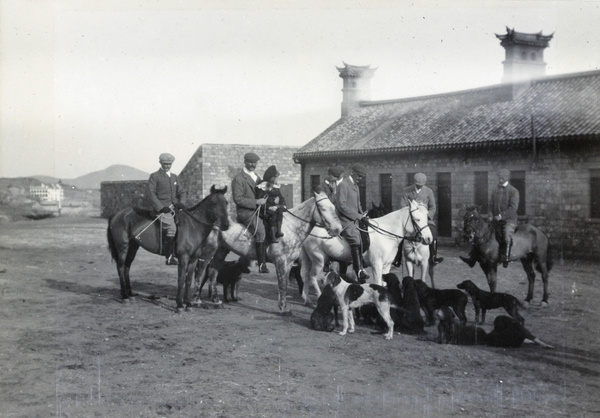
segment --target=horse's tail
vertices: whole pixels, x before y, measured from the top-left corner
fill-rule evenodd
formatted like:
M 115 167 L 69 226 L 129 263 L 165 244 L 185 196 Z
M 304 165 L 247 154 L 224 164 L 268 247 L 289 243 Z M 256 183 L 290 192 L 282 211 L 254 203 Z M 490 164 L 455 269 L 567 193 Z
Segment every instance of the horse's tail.
M 112 258 L 112 260 L 117 261 L 118 259 L 118 251 L 115 243 L 114 238 L 111 232 L 110 223 L 111 225 L 112 216 L 111 216 L 108 221 L 107 234 L 108 247 L 110 251 Z

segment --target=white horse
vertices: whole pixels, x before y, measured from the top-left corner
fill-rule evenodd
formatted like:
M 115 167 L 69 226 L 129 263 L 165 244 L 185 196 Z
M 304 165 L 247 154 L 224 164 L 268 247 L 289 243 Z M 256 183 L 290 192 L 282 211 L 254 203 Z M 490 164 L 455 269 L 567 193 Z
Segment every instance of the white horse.
M 408 206 L 378 218 L 369 220 L 369 227 L 370 247 L 364 254 L 365 265 L 371 267 L 374 281 L 377 285 L 382 285 L 382 275 L 388 273 L 395 258 L 400 243 L 403 238 L 418 239 L 426 245 L 432 242 L 433 238 L 427 222 L 427 208 L 414 201 L 410 201 Z M 312 305 L 308 296 L 309 283 L 317 289 L 317 295 L 321 295 L 317 280 L 327 258 L 352 264 L 350 247 L 346 240 L 337 236 L 331 236 L 321 228 L 315 227 L 312 232 L 305 240 L 302 246 L 301 257 L 301 275 L 304 282 L 302 297 L 307 305 Z
M 278 307 L 282 313 L 288 312 L 286 306 L 286 296 L 289 273 L 293 263 L 299 256 L 302 243 L 314 226 L 319 225 L 330 234 L 337 235 L 341 232 L 342 228 L 341 222 L 336 213 L 335 207 L 323 191 L 313 191 L 314 197 L 307 200 L 283 213 L 282 231 L 284 236 L 279 238 L 279 242 L 268 245 L 266 253 L 266 260 L 275 264 L 278 282 Z M 231 221 L 228 231 L 221 231 L 222 242 L 233 252 L 251 259 L 256 259 L 254 240 L 244 225 Z
M 434 283 L 434 266 L 431 259 L 429 245 L 425 245 L 420 242 L 406 240 L 403 242 L 402 253 L 402 259 L 404 271 L 406 271 L 406 275 L 409 276 L 414 277 L 415 267 L 421 267 L 421 280 L 425 281 L 428 273 L 430 277 L 432 288 L 435 288 Z

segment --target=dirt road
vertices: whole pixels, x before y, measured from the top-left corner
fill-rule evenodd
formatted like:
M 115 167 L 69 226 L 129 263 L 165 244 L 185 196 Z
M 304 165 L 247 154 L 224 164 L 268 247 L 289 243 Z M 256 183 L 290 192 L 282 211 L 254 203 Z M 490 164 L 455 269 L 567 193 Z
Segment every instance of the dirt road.
M 492 416 L 497 417 L 600 416 L 599 288 L 597 282 L 598 263 L 557 260 L 551 275 L 549 308 L 541 308 L 541 280 L 536 283 L 534 303 L 523 314 L 528 328 L 541 339 L 557 347 L 552 351 L 529 344 L 517 349 L 447 346 L 395 333 L 393 341 L 386 341 L 371 328 L 360 324 L 355 334 L 346 336 L 309 330 L 310 308 L 303 307 L 294 284 L 289 292 L 293 315 L 284 317 L 277 312 L 277 288 L 274 274 L 258 275 L 255 269 L 241 281 L 241 302 L 227 304 L 221 309 L 196 309 L 184 314 L 173 314 L 177 268 L 165 266 L 162 258 L 140 250 L 131 272 L 133 290 L 155 298 L 121 305 L 116 271 L 106 247 L 106 220 L 89 218 L 61 218 L 3 224 L 0 228 L 0 337 L 0 417 L 94 417 L 169 416 L 178 417 L 421 416 Z M 437 268 L 437 285 L 450 289 L 466 278 L 487 289 L 482 271 L 469 268 L 457 258 L 458 249 L 441 248 L 446 260 Z M 498 290 L 523 298 L 528 286 L 520 265 L 513 264 L 499 272 Z M 488 311 L 487 331 L 494 318 L 503 311 Z M 470 302 L 466 314 L 471 322 L 475 315 Z

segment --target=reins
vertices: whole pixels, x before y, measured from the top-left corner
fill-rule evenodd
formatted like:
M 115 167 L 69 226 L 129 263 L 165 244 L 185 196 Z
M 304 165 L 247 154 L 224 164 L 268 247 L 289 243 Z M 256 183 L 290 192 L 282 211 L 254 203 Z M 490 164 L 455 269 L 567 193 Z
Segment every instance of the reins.
M 320 217 L 323 221 L 324 218 L 318 205 L 319 202 L 325 199 L 328 199 L 328 196 L 318 200 L 315 199 L 315 206 L 311 213 L 311 219 L 307 220 L 300 217 L 290 211 L 286 207 L 285 211 L 295 218 L 310 225 L 312 231 L 312 227 L 317 226 L 321 228 L 328 229 L 325 225 L 318 223 L 312 220 L 313 215 L 315 211 L 318 211 Z M 334 238 L 330 236 L 326 237 L 323 237 L 309 233 L 310 236 L 312 236 L 324 239 L 329 239 Z
M 414 221 L 412 214 L 413 210 L 409 209 L 410 218 L 413 223 L 413 228 L 415 228 L 416 233 L 412 236 L 402 236 L 392 232 L 384 229 L 380 227 L 370 219 L 368 221 L 368 225 L 375 231 L 379 233 L 384 236 L 393 237 L 393 239 L 404 239 L 413 242 L 421 242 L 421 231 L 429 227 L 429 225 L 419 228 Z M 408 217 L 403 228 L 405 229 L 408 222 Z M 359 227 L 359 230 L 363 231 L 365 230 L 361 230 Z M 414 209 L 415 210 L 419 209 Z

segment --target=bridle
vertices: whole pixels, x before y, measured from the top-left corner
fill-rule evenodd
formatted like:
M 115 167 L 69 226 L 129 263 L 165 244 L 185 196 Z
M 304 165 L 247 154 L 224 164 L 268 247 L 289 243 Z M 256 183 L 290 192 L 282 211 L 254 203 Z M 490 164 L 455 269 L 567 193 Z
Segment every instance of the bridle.
M 387 235 L 394 238 L 407 240 L 414 242 L 422 242 L 422 232 L 425 228 L 429 228 L 428 224 L 422 227 L 419 226 L 414 219 L 413 212 L 419 210 L 418 206 L 414 209 L 409 209 L 410 220 L 415 231 L 414 235 L 408 236 L 402 236 L 386 230 L 380 227 L 370 219 L 368 222 L 369 227 L 370 227 L 377 232 L 383 235 Z M 404 226 L 404 230 L 406 230 L 406 226 L 409 222 L 408 217 Z
M 310 216 L 310 220 L 305 219 L 298 216 L 291 212 L 287 208 L 285 211 L 297 219 L 301 221 L 309 224 L 311 229 L 316 226 L 323 228 L 329 233 L 329 229 L 330 230 L 324 221 L 325 219 L 319 206 L 318 203 L 324 200 L 329 199 L 328 197 L 324 197 L 317 200 L 315 196 L 315 206 L 312 211 Z M 314 218 L 315 211 L 318 213 L 320 218 L 323 223 L 316 222 L 313 218 Z

